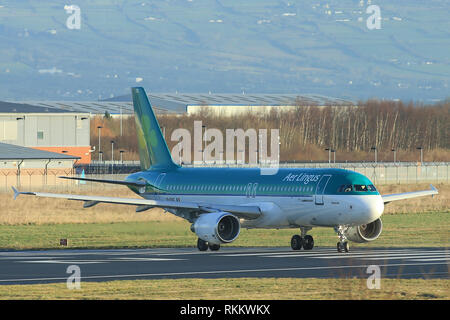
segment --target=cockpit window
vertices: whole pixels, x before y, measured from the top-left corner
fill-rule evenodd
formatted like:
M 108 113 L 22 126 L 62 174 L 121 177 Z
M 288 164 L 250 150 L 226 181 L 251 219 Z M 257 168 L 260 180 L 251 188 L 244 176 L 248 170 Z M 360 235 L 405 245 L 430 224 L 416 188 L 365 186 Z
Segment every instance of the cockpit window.
M 349 184 L 343 184 L 345 185 L 341 185 L 338 189 L 338 192 L 341 193 L 356 191 L 357 192 L 375 192 L 377 191 L 374 185 L 365 185 L 357 184 L 353 185 Z
M 338 192 L 342 193 L 345 192 L 351 192 L 353 190 L 352 185 L 341 185 L 338 190 Z
M 359 185 L 355 184 L 354 187 L 355 187 L 355 191 L 362 192 L 366 192 L 368 191 L 368 187 L 365 185 Z

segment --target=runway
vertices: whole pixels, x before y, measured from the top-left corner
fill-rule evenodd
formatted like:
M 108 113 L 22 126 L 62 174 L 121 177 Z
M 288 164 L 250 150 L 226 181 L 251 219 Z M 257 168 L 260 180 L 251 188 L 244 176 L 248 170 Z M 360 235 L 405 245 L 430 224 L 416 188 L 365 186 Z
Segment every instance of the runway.
M 367 272 L 370 265 L 377 265 L 380 269 L 382 278 L 450 278 L 450 248 L 352 248 L 349 253 L 337 253 L 335 248 L 315 248 L 311 251 L 293 251 L 289 248 L 241 248 L 224 246 L 217 252 L 200 252 L 195 248 L 135 249 L 111 250 L 62 250 L 40 251 L 0 251 L 0 285 L 66 282 L 70 274 L 66 273 L 68 266 L 77 265 L 81 272 L 81 281 L 101 281 L 147 279 L 206 278 L 269 277 L 320 278 L 368 278 L 372 273 Z

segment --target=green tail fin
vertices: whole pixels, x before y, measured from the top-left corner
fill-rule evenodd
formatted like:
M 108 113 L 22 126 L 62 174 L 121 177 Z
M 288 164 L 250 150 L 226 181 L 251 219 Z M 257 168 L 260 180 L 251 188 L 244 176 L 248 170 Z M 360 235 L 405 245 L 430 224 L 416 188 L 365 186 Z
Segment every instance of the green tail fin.
M 132 90 L 132 94 L 134 109 L 140 159 L 141 167 L 142 170 L 157 169 L 169 170 L 179 167 L 173 161 L 163 136 L 159 125 L 144 89 L 140 87 L 134 87 Z

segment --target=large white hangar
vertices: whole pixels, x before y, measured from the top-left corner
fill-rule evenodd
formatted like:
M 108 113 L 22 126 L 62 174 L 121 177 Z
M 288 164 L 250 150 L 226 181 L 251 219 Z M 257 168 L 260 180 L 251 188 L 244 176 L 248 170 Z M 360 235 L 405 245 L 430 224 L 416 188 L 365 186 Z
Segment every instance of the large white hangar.
M 330 106 L 336 107 L 354 105 L 355 103 L 349 100 L 335 98 L 314 94 L 248 94 L 244 93 L 240 94 L 220 94 L 216 93 L 212 94 L 164 93 L 150 93 L 148 95 L 153 107 L 157 113 L 172 114 L 195 114 L 205 109 L 217 115 L 230 115 L 250 112 L 261 113 L 267 113 L 273 110 L 282 111 L 291 110 L 299 106 L 313 106 L 317 107 Z M 102 115 L 108 113 L 113 116 L 133 114 L 133 107 L 131 99 L 131 95 L 125 95 L 102 101 L 27 101 L 21 102 L 33 105 L 53 109 L 63 110 L 67 112 L 84 112 L 96 115 Z

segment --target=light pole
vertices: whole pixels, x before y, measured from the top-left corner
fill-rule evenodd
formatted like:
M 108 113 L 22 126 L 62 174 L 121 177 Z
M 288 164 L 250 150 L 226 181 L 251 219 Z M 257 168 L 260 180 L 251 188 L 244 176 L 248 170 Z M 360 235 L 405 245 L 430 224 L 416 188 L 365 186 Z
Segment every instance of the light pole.
M 375 147 L 371 147 L 371 150 L 374 150 L 375 164 L 377 164 L 377 148 Z
M 396 169 L 396 181 L 398 184 L 398 167 L 396 161 L 397 161 L 396 154 L 396 150 L 397 149 L 393 148 L 390 150 L 393 152 L 394 156 L 394 165 Z
M 326 148 L 323 150 L 328 151 L 328 160 L 330 166 L 331 163 L 331 148 Z
M 123 129 L 122 120 L 123 116 L 122 111 L 122 106 L 120 106 L 120 134 L 122 137 L 123 133 Z
M 112 150 L 111 157 L 112 162 L 111 165 L 111 174 L 114 174 L 114 141 L 111 141 L 111 146 Z
M 243 157 L 245 157 L 243 153 L 245 151 L 241 149 L 237 151 L 239 152 L 237 153 L 241 153 L 241 156 L 242 164 L 246 163 L 245 162 L 245 158 Z M 238 158 L 236 161 L 236 164 L 238 164 Z
M 258 153 L 257 164 L 258 162 L 260 166 L 262 161 L 261 157 L 262 158 L 261 154 L 262 148 L 262 142 L 261 133 L 258 134 L 259 142 L 259 146 Z
M 181 167 L 183 163 L 181 151 L 181 145 L 182 144 L 178 143 L 178 149 L 179 159 L 180 165 Z
M 123 165 L 123 154 L 125 151 L 124 150 L 120 150 L 120 160 Z
M 336 150 L 332 149 L 331 152 L 333 152 L 333 159 L 335 165 L 336 162 Z
M 99 161 L 102 162 L 103 161 L 103 157 L 101 156 L 103 156 L 103 152 L 101 151 L 99 151 Z
M 423 147 L 419 146 L 421 147 L 417 147 L 416 149 L 420 150 L 420 163 L 422 166 L 423 160 Z
M 202 153 L 203 162 L 205 165 L 205 159 L 206 161 L 205 157 L 206 141 L 206 135 L 207 127 L 206 125 L 202 125 L 202 130 L 203 128 L 205 132 L 204 135 L 202 134 L 203 139 L 202 146 L 202 150 L 203 148 Z
M 101 153 L 102 155 L 101 148 L 101 132 L 102 126 L 97 126 L 98 130 L 98 135 L 99 143 L 98 141 L 99 149 L 98 147 L 99 157 L 99 161 L 101 161 Z
M 113 164 L 114 162 L 114 142 L 112 139 L 111 144 L 112 151 L 111 158 Z
M 23 146 L 25 146 L 25 116 L 21 117 L 17 117 L 16 119 L 17 121 L 19 120 L 23 120 L 23 131 L 22 129 L 23 135 Z
M 280 163 L 280 156 L 281 144 L 280 137 L 278 134 L 278 153 L 277 158 L 278 156 L 277 162 L 278 160 L 277 165 L 281 164 Z M 280 130 L 281 132 L 281 127 Z

